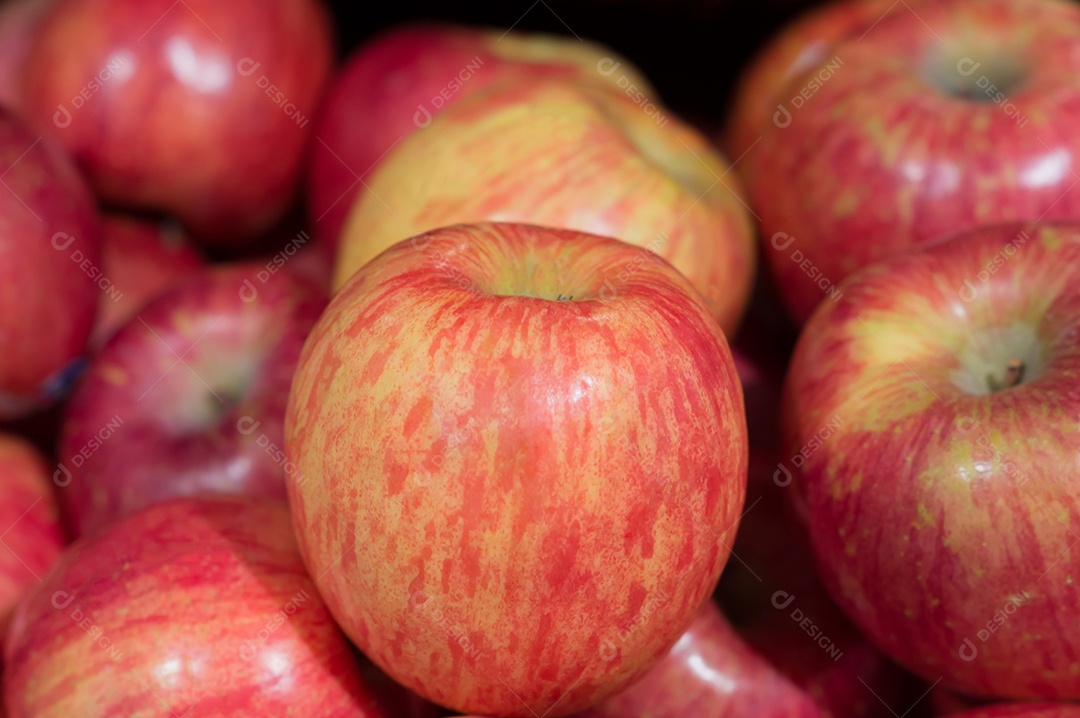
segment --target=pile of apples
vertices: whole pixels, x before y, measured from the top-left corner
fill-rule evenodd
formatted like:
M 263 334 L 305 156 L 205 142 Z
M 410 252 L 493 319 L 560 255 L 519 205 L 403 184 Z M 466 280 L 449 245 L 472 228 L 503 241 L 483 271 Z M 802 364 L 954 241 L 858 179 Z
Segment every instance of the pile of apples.
M 0 12 L 0 629 L 6 717 L 163 716 L 718 718 L 924 716 L 1080 717 L 1080 473 L 1080 101 L 1080 5 L 1068 0 L 843 0 L 823 5 L 781 31 L 744 72 L 722 131 L 704 131 L 679 118 L 633 62 L 594 42 L 501 29 L 411 24 L 382 33 L 336 66 L 331 16 L 319 0 L 4 0 Z

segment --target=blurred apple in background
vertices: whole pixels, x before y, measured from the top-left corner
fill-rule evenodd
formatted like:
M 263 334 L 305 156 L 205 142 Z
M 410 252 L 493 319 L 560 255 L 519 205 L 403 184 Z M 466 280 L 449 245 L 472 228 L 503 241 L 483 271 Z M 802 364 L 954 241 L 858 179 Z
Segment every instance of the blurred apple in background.
M 803 88 L 790 86 L 794 79 L 832 58 L 832 52 L 838 43 L 859 36 L 891 14 L 916 13 L 919 6 L 935 0 L 835 0 L 806 12 L 769 41 L 740 77 L 732 103 L 724 146 L 731 157 L 740 158 L 752 148 L 775 121 L 786 122 L 785 110 L 791 97 L 784 94 L 789 91 L 797 93 Z
M 66 145 L 103 199 L 116 206 L 164 211 L 180 218 L 196 238 L 211 244 L 239 244 L 272 225 L 295 197 L 312 129 L 311 119 L 333 63 L 333 43 L 328 12 L 319 0 L 184 0 L 57 0 L 46 17 L 27 60 L 24 82 L 26 111 L 40 129 Z
M 745 488 L 747 442 L 741 390 L 724 334 L 684 277 L 659 258 L 614 239 L 511 223 L 453 226 L 403 241 L 357 272 L 336 295 L 306 344 L 292 388 L 286 422 L 287 455 L 297 470 L 288 480 L 294 522 L 307 565 L 340 625 L 361 649 L 393 678 L 430 700 L 454 709 L 505 716 L 564 715 L 590 707 L 638 678 L 667 653 L 711 593 L 729 552 L 722 537 L 734 535 Z
M 6 645 L 4 690 L 8 718 L 59 716 L 137 716 L 168 718 L 183 715 L 225 716 L 325 716 L 337 718 L 382 718 L 386 715 L 364 683 L 347 644 L 305 572 L 290 527 L 286 504 L 264 499 L 231 497 L 178 500 L 154 506 L 72 547 L 19 605 Z
M 371 170 L 401 140 L 429 124 L 444 108 L 493 85 L 519 82 L 533 78 L 606 83 L 615 91 L 630 90 L 655 97 L 653 89 L 630 63 L 605 47 L 560 36 L 431 24 L 402 26 L 377 36 L 352 55 L 328 88 L 317 120 L 308 181 L 308 210 L 319 240 L 333 252 L 349 211 Z
M 170 288 L 198 274 L 207 264 L 205 258 L 190 244 L 178 226 L 114 214 L 104 216 L 102 226 L 102 259 L 103 273 L 117 290 L 102 298 L 92 341 L 93 346 L 100 348 L 115 331 L 138 312 L 147 302 Z
M 712 602 L 708 600 L 689 629 L 676 643 L 670 652 L 647 674 L 627 689 L 592 709 L 580 714 L 580 718 L 706 718 L 819 718 L 823 715 L 810 698 L 746 645 Z
M 1074 621 L 1080 593 L 1072 577 L 1080 567 L 1080 554 L 1071 550 L 1080 529 L 1077 420 L 1080 398 L 1074 378 L 1080 371 L 1080 284 L 1071 274 L 1080 263 L 1080 224 L 997 225 L 897 256 L 859 272 L 842 285 L 843 299 L 822 304 L 804 329 L 791 363 L 784 394 L 785 455 L 802 457 L 788 462 L 821 576 L 828 589 L 866 636 L 896 661 L 931 682 L 978 697 L 1046 699 L 1080 699 L 1080 676 L 1071 668 L 1080 646 L 1080 626 Z
M 283 423 L 288 391 L 303 343 L 326 303 L 322 291 L 285 271 L 262 282 L 263 265 L 246 263 L 205 270 L 179 287 L 156 298 L 122 327 L 97 355 L 70 401 L 61 437 L 57 477 L 62 505 L 75 533 L 79 535 L 159 500 L 209 491 L 285 497 Z
M 1080 217 L 1080 190 L 1075 169 L 1080 165 L 1080 135 L 1069 130 L 1080 107 L 1080 4 L 1055 0 L 942 0 L 894 12 L 867 31 L 831 47 L 824 62 L 792 78 L 784 92 L 786 119 L 767 125 L 761 141 L 740 163 L 761 221 L 762 247 L 789 312 L 801 323 L 824 297 L 837 298 L 837 286 L 850 272 L 888 255 L 946 234 L 997 222 Z
M 101 274 L 99 222 L 92 198 L 70 161 L 50 141 L 33 134 L 7 110 L 0 108 L 0 174 L 4 187 L 0 194 L 0 353 L 0 419 L 15 419 L 65 396 L 89 338 L 101 293 L 110 286 Z
M 11 613 L 20 598 L 50 567 L 63 550 L 64 540 L 51 481 L 51 469 L 35 448 L 23 439 L 0 432 L 0 539 L 0 638 L 6 634 Z
M 25 61 L 33 42 L 42 18 L 54 0 L 3 0 L 0 4 L 0 104 L 17 113 L 21 111 L 22 93 L 22 79 Z
M 616 238 L 638 246 L 634 267 L 647 262 L 654 253 L 672 263 L 702 295 L 725 331 L 733 331 L 746 305 L 754 277 L 756 258 L 749 215 L 738 193 L 740 187 L 725 161 L 700 135 L 663 109 L 652 115 L 628 97 L 594 85 L 525 81 L 476 94 L 443 111 L 427 129 L 406 138 L 382 161 L 359 196 L 342 235 L 335 267 L 334 286 L 340 288 L 356 269 L 399 240 L 448 224 L 486 220 L 513 221 L 578 230 Z

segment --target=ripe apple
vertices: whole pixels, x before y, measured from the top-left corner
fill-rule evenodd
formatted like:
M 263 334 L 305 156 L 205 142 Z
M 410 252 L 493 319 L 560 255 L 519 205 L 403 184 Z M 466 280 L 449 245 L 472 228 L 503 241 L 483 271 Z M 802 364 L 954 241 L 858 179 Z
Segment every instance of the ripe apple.
M 1080 162 L 1080 134 L 1060 130 L 1071 125 L 1080 101 L 1080 5 L 1054 0 L 941 0 L 889 15 L 864 34 L 835 45 L 828 60 L 793 79 L 785 94 L 807 98 L 801 108 L 791 109 L 789 127 L 768 126 L 759 145 L 740 163 L 760 218 L 764 252 L 790 312 L 801 324 L 824 296 L 836 301 L 839 284 L 849 273 L 890 254 L 943 235 L 998 222 L 1080 217 L 1080 189 L 1074 169 Z
M 279 716 L 290 715 L 379 718 L 385 715 L 364 683 L 347 644 L 305 572 L 290 527 L 289 511 L 283 502 L 251 497 L 179 499 L 151 507 L 70 548 L 36 587 L 19 604 L 5 648 L 5 702 L 9 718 L 68 716 Z
M 557 36 L 432 24 L 403 26 L 384 33 L 354 52 L 329 86 L 318 114 L 308 176 L 308 208 L 319 241 L 334 250 L 349 211 L 371 170 L 399 141 L 427 125 L 445 108 L 492 85 L 512 83 L 531 78 L 608 83 L 614 89 L 645 97 L 656 94 L 635 67 L 606 47 Z
M 27 60 L 24 82 L 26 112 L 41 130 L 59 139 L 74 156 L 101 198 L 114 205 L 162 211 L 180 218 L 197 238 L 218 245 L 238 244 L 272 225 L 296 195 L 303 157 L 312 131 L 311 118 L 332 65 L 333 43 L 328 14 L 320 0 L 184 0 L 57 0 L 49 11 Z
M 1 0 L 0 5 L 0 105 L 19 113 L 22 99 L 22 83 L 23 67 L 41 20 L 54 0 Z
M 657 122 L 630 98 L 593 85 L 526 81 L 481 92 L 443 111 L 428 130 L 408 136 L 379 165 L 356 203 L 341 237 L 333 285 L 340 288 L 356 269 L 401 239 L 453 223 L 486 220 L 511 221 L 573 229 L 616 238 L 646 249 L 673 263 L 700 293 L 726 332 L 735 330 L 752 286 L 756 260 L 750 222 L 727 162 L 695 131 L 672 116 Z
M 34 135 L 7 110 L 0 108 L 0 211 L 4 220 L 0 228 L 0 381 L 0 419 L 15 419 L 65 396 L 72 378 L 77 371 L 92 328 L 100 294 L 110 286 L 100 271 L 99 223 L 92 197 L 69 160 L 52 142 Z
M 95 358 L 69 404 L 61 434 L 57 483 L 61 486 L 60 499 L 74 532 L 79 535 L 157 501 L 209 491 L 285 497 L 286 464 L 283 447 L 283 423 L 288 390 L 303 342 L 327 301 L 319 289 L 286 272 L 262 282 L 263 265 L 246 263 L 205 270 L 177 288 L 157 297 L 117 332 Z
M 996 225 L 894 257 L 857 273 L 842 285 L 843 299 L 821 304 L 800 336 L 784 389 L 785 454 L 800 459 L 788 462 L 821 576 L 832 594 L 863 632 L 889 656 L 929 681 L 974 696 L 1025 699 L 1080 699 L 1080 676 L 1071 668 L 1080 644 L 1080 625 L 1073 620 L 1080 593 L 1072 577 L 1080 566 L 1080 553 L 1070 552 L 1080 527 L 1076 457 L 1080 444 L 1075 428 L 1080 403 L 1072 377 L 1080 368 L 1080 286 L 1066 269 L 1080 263 L 1080 224 Z
M 820 718 L 824 715 L 809 697 L 751 649 L 739 636 L 710 600 L 703 607 L 697 618 L 665 657 L 647 674 L 627 689 L 578 716 L 585 718 L 740 718 L 747 716 L 766 718 Z
M 307 566 L 339 623 L 360 649 L 394 679 L 435 703 L 461 711 L 504 716 L 565 715 L 592 706 L 644 674 L 682 635 L 713 588 L 728 554 L 745 489 L 747 442 L 740 386 L 723 333 L 687 280 L 659 257 L 620 241 L 566 230 L 497 223 L 447 227 L 401 242 L 358 271 L 335 296 L 305 345 L 286 411 L 286 452 L 297 471 L 287 478 L 295 525 Z
M 25 440 L 14 435 L 0 432 L 0 545 L 0 625 L 0 640 L 6 633 L 12 612 L 17 602 L 27 589 L 39 580 L 60 554 L 65 543 L 50 479 L 50 473 L 41 454 Z
M 786 123 L 792 111 L 786 91 L 792 90 L 797 98 L 801 87 L 789 87 L 793 79 L 829 60 L 836 45 L 844 40 L 856 38 L 889 15 L 900 13 L 915 13 L 917 7 L 933 0 L 906 0 L 902 3 L 892 0 L 835 0 L 813 8 L 786 27 L 769 42 L 740 77 L 732 105 L 725 143 L 730 156 L 740 158 L 756 144 L 766 128 L 774 122 Z
M 151 222 L 124 215 L 112 214 L 104 216 L 102 224 L 102 257 L 103 273 L 116 289 L 101 300 L 92 342 L 95 347 L 101 347 L 113 333 L 136 314 L 149 300 L 198 273 L 208 262 L 186 239 L 180 228 L 174 225 Z

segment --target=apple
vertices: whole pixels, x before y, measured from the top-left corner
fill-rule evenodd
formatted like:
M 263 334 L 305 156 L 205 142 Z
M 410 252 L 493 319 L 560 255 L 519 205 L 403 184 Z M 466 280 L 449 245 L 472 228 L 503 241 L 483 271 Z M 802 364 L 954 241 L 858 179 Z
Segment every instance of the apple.
M 745 492 L 747 442 L 741 390 L 724 334 L 686 279 L 652 252 L 608 238 L 573 231 L 505 223 L 450 226 L 400 242 L 358 271 L 334 297 L 304 346 L 286 413 L 286 453 L 295 470 L 287 478 L 294 523 L 306 564 L 335 618 L 358 647 L 395 680 L 433 702 L 460 711 L 505 716 L 564 715 L 593 706 L 647 672 L 686 630 L 714 587 L 728 554 Z
M 99 348 L 121 326 L 138 312 L 149 300 L 196 274 L 207 265 L 205 258 L 189 243 L 178 226 L 165 223 L 157 223 L 119 214 L 104 215 L 102 226 L 102 260 L 103 272 L 117 290 L 100 302 L 100 309 L 91 344 Z
M 927 680 L 971 696 L 1018 699 L 1080 699 L 1080 676 L 1071 667 L 1080 645 L 1080 626 L 1073 620 L 1080 597 L 1073 578 L 1080 556 L 1071 550 L 1080 527 L 1075 460 L 1080 444 L 1074 429 L 1080 401 L 1072 390 L 1074 371 L 1080 371 L 1080 288 L 1068 270 L 1080 262 L 1080 223 L 998 224 L 899 255 L 858 272 L 842 285 L 842 300 L 820 304 L 799 339 L 784 389 L 786 463 L 822 579 L 831 593 L 867 637 L 893 659 Z
M 41 20 L 55 0 L 1 0 L 0 5 L 0 105 L 19 113 L 22 98 L 22 79 L 23 67 Z
M 40 453 L 25 440 L 12 434 L 0 433 L 0 538 L 0 628 L 0 640 L 6 634 L 12 611 L 20 597 L 47 571 L 63 550 L 64 538 L 50 478 L 50 471 Z
M 308 176 L 308 208 L 319 241 L 333 251 L 355 198 L 372 169 L 399 141 L 427 125 L 445 108 L 492 85 L 513 83 L 532 78 L 552 80 L 608 83 L 611 89 L 645 97 L 656 95 L 650 85 L 631 64 L 606 47 L 552 35 L 429 24 L 399 26 L 380 35 L 350 56 L 327 90 L 315 123 L 317 141 L 313 144 Z
M 100 270 L 100 225 L 92 197 L 68 158 L 49 140 L 34 135 L 7 110 L 0 108 L 0 207 L 4 221 L 0 227 L 0 377 L 0 420 L 20 418 L 63 397 L 80 367 L 101 294 L 112 288 Z
M 793 79 L 818 67 L 832 57 L 831 53 L 837 44 L 847 39 L 856 38 L 890 15 L 901 13 L 916 13 L 916 8 L 933 0 L 906 0 L 902 3 L 892 0 L 834 0 L 811 9 L 784 28 L 777 36 L 769 41 L 739 78 L 731 108 L 725 143 L 730 156 L 740 158 L 755 146 L 765 128 L 774 122 L 785 123 L 792 112 L 789 102 L 792 98 L 784 95 Z M 796 93 L 802 88 L 794 88 Z
M 967 712 L 956 714 L 955 718 L 1080 718 L 1080 706 L 1068 704 L 1041 704 L 1023 703 L 1025 704 L 998 705 L 981 708 Z
M 829 598 L 814 569 L 805 529 L 799 525 L 788 506 L 789 480 L 776 459 L 775 449 L 755 449 L 754 425 L 750 424 L 751 446 L 746 507 L 732 550 L 737 559 L 728 563 L 718 589 L 721 605 L 751 649 L 815 701 L 824 716 L 839 717 L 889 716 L 882 703 L 901 709 L 905 676 L 894 664 L 883 657 L 859 632 Z M 772 410 L 776 414 L 778 401 L 773 403 Z
M 942 0 L 890 15 L 859 36 L 837 44 L 823 63 L 797 76 L 787 85 L 786 96 L 801 98 L 799 108 L 790 103 L 787 126 L 768 125 L 759 144 L 740 163 L 760 219 L 762 246 L 790 313 L 803 323 L 820 300 L 837 301 L 839 283 L 850 273 L 890 254 L 953 232 L 1001 222 L 1080 217 L 1080 192 L 1073 169 L 1080 161 L 1080 135 L 1067 131 L 1080 105 L 1080 5 L 1054 0 L 983 0 Z
M 819 718 L 824 715 L 809 697 L 751 649 L 728 623 L 712 601 L 706 603 L 693 623 L 664 658 L 645 676 L 630 687 L 594 708 L 578 715 L 582 718 L 739 718 L 746 716 L 785 718 Z
M 225 3 L 203 0 L 57 0 L 47 15 L 26 61 L 24 84 L 26 111 L 40 130 L 60 140 L 89 177 L 98 195 L 112 205 L 160 211 L 179 217 L 198 239 L 216 245 L 240 244 L 274 223 L 297 194 L 303 157 L 312 131 L 311 119 L 333 63 L 333 41 L 328 12 L 319 0 L 237 0 Z
M 290 715 L 379 718 L 385 715 L 361 676 L 347 644 L 305 572 L 290 527 L 289 511 L 283 502 L 251 497 L 185 498 L 156 505 L 72 546 L 34 589 L 20 602 L 5 647 L 5 702 L 9 718 L 60 716 L 279 716 Z
M 326 304 L 324 294 L 312 285 L 284 271 L 265 280 L 261 264 L 243 263 L 204 270 L 180 286 L 154 299 L 112 337 L 93 361 L 69 403 L 61 434 L 57 474 L 61 502 L 74 533 L 80 535 L 158 501 L 207 491 L 285 497 L 283 426 L 288 390 L 303 342 Z
M 446 108 L 427 130 L 409 135 L 382 161 L 358 198 L 342 234 L 334 274 L 334 289 L 341 287 L 355 270 L 397 241 L 445 225 L 483 220 L 513 221 L 578 230 L 616 238 L 645 249 L 671 262 L 700 293 L 725 331 L 734 331 L 745 306 L 753 281 L 756 260 L 751 223 L 726 159 L 710 148 L 703 136 L 666 113 L 659 122 L 629 97 L 594 85 L 524 81 L 489 89 Z

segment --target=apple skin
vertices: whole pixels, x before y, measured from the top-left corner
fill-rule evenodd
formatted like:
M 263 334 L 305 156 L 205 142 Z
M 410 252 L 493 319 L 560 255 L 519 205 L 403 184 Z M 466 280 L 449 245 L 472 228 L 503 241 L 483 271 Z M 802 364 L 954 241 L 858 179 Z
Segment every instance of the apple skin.
M 5 702 L 9 718 L 67 716 L 124 716 L 167 717 L 187 714 L 211 717 L 308 715 L 347 718 L 383 718 L 384 714 L 361 676 L 349 648 L 306 573 L 298 553 L 285 502 L 249 497 L 186 498 L 156 505 L 72 546 L 37 586 L 19 604 L 5 647 Z
M 0 104 L 12 111 L 19 112 L 22 99 L 22 78 L 25 62 L 41 20 L 55 0 L 0 0 Z
M 102 227 L 102 265 L 104 274 L 116 288 L 117 293 L 102 298 L 91 344 L 99 349 L 113 333 L 136 314 L 147 302 L 168 289 L 185 281 L 207 266 L 207 262 L 200 252 L 191 245 L 178 227 L 117 214 L 103 216 Z
M 239 493 L 285 498 L 283 428 L 288 391 L 304 340 L 325 306 L 326 298 L 316 287 L 286 272 L 258 285 L 257 274 L 262 265 L 244 263 L 209 269 L 152 301 L 112 337 L 93 361 L 68 406 L 61 435 L 57 475 L 62 506 L 76 536 L 158 501 L 204 492 Z
M 865 36 L 837 44 L 830 53 L 838 61 L 809 69 L 789 82 L 785 95 L 791 97 L 823 76 L 819 87 L 783 128 L 768 124 L 759 144 L 739 163 L 760 219 L 763 252 L 791 315 L 799 324 L 848 274 L 885 256 L 949 234 L 997 222 L 1068 219 L 1080 216 L 1080 189 L 1070 168 L 1080 165 L 1080 135 L 1059 129 L 1070 126 L 1080 107 L 1080 36 L 1073 31 L 1080 23 L 1080 6 L 1070 2 L 997 0 L 941 0 L 881 20 Z M 1000 104 L 976 86 L 985 77 L 1005 88 Z M 1008 72 L 1020 75 L 1010 86 L 998 79 Z M 963 58 L 982 63 L 978 69 Z
M 406 137 L 378 166 L 355 204 L 341 238 L 334 274 L 334 288 L 340 287 L 356 269 L 399 240 L 454 223 L 484 220 L 519 222 L 572 229 L 615 238 L 648 249 L 672 263 L 704 297 L 708 306 L 726 332 L 734 331 L 748 300 L 756 265 L 752 225 L 726 161 L 694 129 L 669 116 L 662 127 L 628 97 L 593 85 L 526 81 L 492 88 L 446 108 L 425 131 Z
M 801 468 L 789 460 L 800 515 L 805 518 L 820 575 L 832 595 L 868 638 L 892 658 L 925 679 L 972 696 L 1048 700 L 1080 698 L 1080 677 L 1068 667 L 1080 645 L 1080 630 L 1073 620 L 1080 597 L 1071 577 L 1080 558 L 1067 552 L 1079 530 L 1075 462 L 1080 446 L 1074 427 L 1080 404 L 1071 379 L 1080 369 L 1080 286 L 1064 269 L 1080 262 L 1080 225 L 1046 223 L 1038 225 L 1000 225 L 974 231 L 867 267 L 844 283 L 841 302 L 823 302 L 805 327 L 792 359 L 784 390 L 785 456 L 801 456 Z M 1023 360 L 1026 374 L 1019 385 L 989 393 L 988 373 L 1000 383 L 1010 360 Z
M 822 714 L 811 699 L 750 648 L 730 625 L 712 601 L 706 603 L 692 625 L 671 650 L 649 673 L 625 690 L 595 707 L 580 714 L 578 718 L 725 718 L 760 716 L 764 718 L 821 718 Z
M 2 530 L 0 554 L 0 640 L 6 635 L 11 613 L 19 599 L 52 565 L 63 550 L 64 538 L 51 482 L 51 472 L 41 454 L 25 440 L 12 434 L 0 433 L 0 526 Z
M 954 718 L 1080 718 L 1080 706 L 1068 704 L 1018 704 L 990 706 L 962 713 L 956 714 Z
M 0 163 L 5 188 L 0 194 L 0 216 L 5 217 L 0 234 L 0 389 L 0 420 L 16 419 L 54 403 L 67 393 L 72 377 L 78 370 L 94 321 L 101 292 L 92 274 L 100 274 L 100 225 L 93 199 L 70 160 L 50 141 L 33 134 L 8 111 L 0 107 Z
M 316 238 L 333 252 L 353 202 L 369 173 L 400 140 L 423 128 L 446 107 L 489 87 L 533 78 L 587 82 L 606 82 L 618 91 L 620 79 L 651 96 L 655 92 L 631 64 L 606 47 L 553 35 L 510 32 L 436 24 L 416 24 L 397 27 L 378 36 L 351 55 L 327 89 L 318 115 L 308 174 L 308 210 L 316 230 Z M 617 65 L 616 72 L 603 73 Z
M 295 526 L 307 565 L 338 622 L 362 651 L 397 681 L 435 703 L 460 711 L 506 716 L 565 715 L 594 705 L 643 674 L 671 648 L 709 596 L 729 553 L 722 536 L 735 529 L 745 490 L 747 442 L 741 390 L 724 335 L 686 279 L 660 258 L 614 239 L 527 225 L 497 223 L 448 227 L 400 243 L 357 272 L 333 299 L 305 345 L 286 411 L 286 450 L 297 470 L 287 478 Z M 605 282 L 622 272 L 616 292 L 604 294 Z
M 904 4 L 892 0 L 841 0 L 825 3 L 808 11 L 783 29 L 777 36 L 770 40 L 740 77 L 736 88 L 724 144 L 729 156 L 739 158 L 753 147 L 763 133 L 763 128 L 771 125 L 779 103 L 791 98 L 783 96 L 793 78 L 817 67 L 830 58 L 833 48 L 843 40 L 858 36 L 890 14 L 913 12 L 912 8 L 935 0 L 905 0 Z
M 179 218 L 198 240 L 215 245 L 239 244 L 273 225 L 295 196 L 313 124 L 311 119 L 332 66 L 333 43 L 328 12 L 319 0 L 240 0 L 226 3 L 192 0 L 177 5 L 171 0 L 57 0 L 47 15 L 27 60 L 23 87 L 26 112 L 40 130 L 60 140 L 77 161 L 102 199 L 115 206 L 161 211 Z

